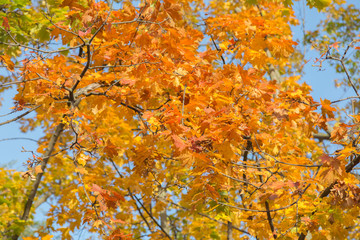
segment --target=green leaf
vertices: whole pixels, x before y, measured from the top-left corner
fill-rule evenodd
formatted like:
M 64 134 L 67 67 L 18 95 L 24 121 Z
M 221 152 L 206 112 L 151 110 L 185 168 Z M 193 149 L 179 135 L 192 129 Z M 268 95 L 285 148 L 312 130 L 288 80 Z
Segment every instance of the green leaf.
M 50 34 L 46 27 L 47 26 L 42 26 L 40 30 L 37 35 L 40 41 L 44 42 L 45 41 L 49 41 L 50 39 Z
M 210 235 L 211 238 L 213 239 L 220 240 L 220 237 L 217 232 L 213 231 L 212 231 Z

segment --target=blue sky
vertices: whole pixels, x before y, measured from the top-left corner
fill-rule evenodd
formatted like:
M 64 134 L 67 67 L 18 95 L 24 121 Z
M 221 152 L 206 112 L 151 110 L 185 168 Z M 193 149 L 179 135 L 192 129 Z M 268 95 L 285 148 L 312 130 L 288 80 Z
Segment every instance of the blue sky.
M 19 130 L 20 124 L 18 123 L 13 123 L 1 126 L 0 127 L 0 150 L 1 154 L 0 163 L 1 168 L 5 166 L 10 169 L 14 169 L 17 171 L 23 171 L 27 168 L 23 165 L 32 154 L 28 152 L 22 152 L 23 148 L 27 150 L 36 152 L 37 144 L 34 142 L 27 140 L 12 140 L 2 141 L 3 139 L 14 138 L 31 138 L 36 140 L 43 136 L 41 129 L 40 129 L 24 134 Z M 312 66 L 313 60 L 319 57 L 319 52 L 307 48 L 306 53 L 306 59 L 311 61 L 305 65 L 304 69 L 305 73 L 299 82 L 305 82 L 311 86 L 313 90 L 313 97 L 318 102 L 320 98 L 334 100 L 354 95 L 350 88 L 348 92 L 344 92 L 342 88 L 335 88 L 334 83 L 334 79 L 341 77 L 325 62 L 323 71 L 319 71 L 318 67 Z M 318 13 L 316 9 L 308 9 L 307 7 L 304 15 L 303 11 L 303 0 L 294 3 L 294 7 L 297 16 L 305 16 L 305 26 L 305 30 L 313 30 L 317 24 L 326 15 L 323 13 Z M 0 108 L 0 116 L 10 112 L 13 105 L 12 97 L 16 91 L 13 90 L 0 94 L 2 106 Z M 301 25 L 294 28 L 294 39 L 302 39 L 302 32 Z M 2 122 L 12 118 L 18 115 L 17 113 L 4 117 L 0 117 L 0 122 Z M 356 0 L 350 0 L 346 2 L 357 5 L 360 8 L 360 1 Z M 0 73 L 4 75 L 4 71 L 0 69 Z M 47 208 L 45 205 L 43 209 L 45 212 Z
M 343 88 L 335 88 L 334 80 L 338 78 L 343 78 L 342 74 L 337 74 L 331 66 L 325 61 L 323 65 L 323 69 L 320 71 L 318 67 L 312 66 L 315 59 L 321 57 L 318 51 L 309 49 L 309 47 L 307 47 L 305 56 L 306 60 L 310 60 L 304 67 L 305 74 L 301 78 L 300 82 L 305 82 L 311 86 L 313 90 L 312 94 L 315 101 L 320 101 L 320 98 L 324 99 L 325 98 L 331 100 L 337 100 L 349 96 L 354 96 L 354 92 L 350 89 L 346 92 L 344 92 Z M 310 9 L 306 8 L 305 15 L 305 30 L 314 30 L 321 19 L 324 19 L 326 13 L 318 13 L 316 9 Z M 294 6 L 295 6 L 296 15 L 298 16 L 302 14 L 303 6 L 303 0 L 299 1 L 300 2 L 295 2 Z M 297 26 L 294 30 L 294 39 L 302 39 L 302 31 L 301 26 Z M 347 0 L 347 4 L 354 4 L 358 9 L 360 6 L 360 0 Z M 344 49 L 339 48 L 340 52 L 343 52 Z M 298 46 L 302 48 L 301 44 Z

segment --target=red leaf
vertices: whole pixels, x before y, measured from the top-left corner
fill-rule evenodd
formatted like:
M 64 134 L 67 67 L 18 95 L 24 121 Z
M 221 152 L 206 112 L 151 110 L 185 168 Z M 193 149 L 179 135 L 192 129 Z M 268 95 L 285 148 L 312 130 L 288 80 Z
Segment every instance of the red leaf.
M 109 139 L 107 142 L 106 148 L 105 146 L 104 151 L 104 153 L 110 157 L 111 158 L 112 158 L 118 155 L 117 148 Z
M 176 135 L 172 135 L 172 136 L 174 143 L 175 147 L 179 149 L 181 151 L 183 151 L 187 146 L 187 145 L 180 137 Z
M 83 37 L 91 32 L 91 28 L 89 28 L 86 32 L 80 31 L 78 33 L 80 37 Z
M 150 111 L 146 111 L 142 116 L 143 118 L 148 120 L 149 119 L 154 116 L 154 113 Z
M 334 43 L 329 46 L 331 48 L 335 48 L 338 52 L 338 46 L 339 48 L 338 44 L 341 42 L 336 42 Z
M 114 191 L 112 191 L 113 196 L 117 199 L 123 201 L 125 201 L 125 198 L 120 194 Z
M 104 191 L 102 189 L 102 188 L 96 184 L 93 184 L 92 187 L 92 191 L 93 191 L 99 194 Z
M 119 219 L 115 219 L 111 218 L 111 221 L 115 223 L 120 223 L 125 224 L 125 222 Z
M 86 35 L 85 32 L 79 31 L 78 34 L 80 37 L 84 37 Z
M 9 25 L 7 17 L 3 17 L 3 21 L 2 26 L 6 29 L 4 30 L 9 31 L 10 29 L 10 25 Z
M 280 196 L 276 194 L 272 194 L 267 198 L 270 200 L 274 200 Z
M 135 80 L 127 78 L 123 79 L 121 79 L 121 84 L 126 85 L 130 85 L 131 86 L 135 84 Z

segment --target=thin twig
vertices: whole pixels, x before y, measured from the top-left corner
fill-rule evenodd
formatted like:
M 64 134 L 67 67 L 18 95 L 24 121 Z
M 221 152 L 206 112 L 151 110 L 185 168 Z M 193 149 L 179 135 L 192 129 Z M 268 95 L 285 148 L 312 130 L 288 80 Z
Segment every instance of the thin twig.
M 108 19 L 109 19 L 110 16 L 112 11 L 112 6 L 111 6 L 110 5 L 110 9 L 108 14 L 105 20 L 99 28 L 98 28 L 89 41 L 88 44 L 92 44 L 91 43 L 96 36 L 103 28 L 106 24 Z M 111 4 L 112 5 L 112 2 Z
M 187 85 L 185 84 L 184 86 L 182 104 L 182 115 L 181 124 L 184 125 L 184 113 L 185 103 L 186 91 Z
M 0 123 L 0 126 L 16 121 L 20 119 L 30 113 L 34 111 L 40 107 L 42 105 L 39 105 L 35 107 L 20 115 L 14 118 L 4 122 Z
M 353 82 L 347 69 L 344 62 L 344 57 L 347 51 L 347 49 L 341 59 L 331 56 L 327 55 L 329 54 L 329 50 L 326 54 L 326 55 L 325 59 L 329 59 L 333 60 L 338 61 L 340 62 L 343 69 L 345 73 L 350 84 L 358 97 L 360 97 L 360 96 L 356 88 L 354 83 Z
M 349 97 L 337 100 L 333 101 L 331 101 L 331 104 L 339 102 L 344 101 L 351 99 L 359 99 L 360 97 L 358 96 L 353 96 Z
M 0 142 L 4 141 L 15 140 L 27 140 L 32 141 L 38 143 L 38 140 L 37 140 L 30 138 L 14 137 L 16 138 L 10 138 L 0 139 Z
M 223 173 L 218 173 L 221 174 L 221 175 L 226 177 L 228 178 L 237 182 L 238 182 L 250 185 L 257 189 L 259 189 L 259 187 L 251 183 L 252 182 L 242 180 L 235 178 Z

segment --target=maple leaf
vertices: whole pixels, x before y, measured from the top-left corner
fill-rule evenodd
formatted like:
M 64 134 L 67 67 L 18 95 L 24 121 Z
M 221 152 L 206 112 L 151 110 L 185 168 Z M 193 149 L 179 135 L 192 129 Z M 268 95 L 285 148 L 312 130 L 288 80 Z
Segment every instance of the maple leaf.
M 123 78 L 122 80 L 121 78 L 121 84 L 133 86 L 136 82 L 134 79 L 127 78 Z
M 91 32 L 91 28 L 89 28 L 86 32 L 80 31 L 78 33 L 80 37 L 84 37 L 90 33 Z
M 2 63 L 3 62 L 6 65 L 9 70 L 13 71 L 15 66 L 15 65 L 11 60 L 10 56 L 6 55 L 0 55 L 0 59 Z
M 329 46 L 331 48 L 335 48 L 338 52 L 338 46 L 339 48 L 338 44 L 341 42 L 336 42 L 334 43 Z
M 36 174 L 44 172 L 43 171 L 41 165 L 37 165 L 35 168 L 35 172 Z
M 103 226 L 103 221 L 101 220 L 96 220 L 93 224 L 94 227 L 99 228 L 102 224 Z
M 81 174 L 81 175 L 88 174 L 88 171 L 83 167 L 76 167 L 75 170 L 75 172 L 77 172 Z
M 127 223 L 119 219 L 115 219 L 111 218 L 111 221 L 115 223 L 119 223 L 124 224 Z
M 164 7 L 166 12 L 170 15 L 173 20 L 180 20 L 182 19 L 182 15 L 180 14 L 181 6 L 182 5 L 178 4 L 171 0 L 165 0 L 164 3 Z
M 325 154 L 320 157 L 320 158 L 322 162 L 324 169 L 320 175 L 322 179 L 326 184 L 330 184 L 334 182 L 335 180 L 339 179 L 343 179 L 345 172 L 345 168 L 341 163 L 341 161 L 337 158 L 330 157 L 330 156 Z
M 100 192 L 102 192 L 102 188 L 96 184 L 92 184 L 92 192 L 93 190 L 95 195 L 102 193 Z
M 43 237 L 42 236 L 42 240 L 50 240 L 55 236 L 51 235 L 47 235 Z
M 0 59 L 11 73 L 0 77 L 1 91 L 12 85 L 14 107 L 23 131 L 29 131 L 41 126 L 44 133 L 31 160 L 26 163 L 29 170 L 23 175 L 0 168 L 0 209 L 1 217 L 0 232 L 12 234 L 8 229 L 20 229 L 9 238 L 18 239 L 38 204 L 28 205 L 52 194 L 57 197 L 47 214 L 46 228 L 59 232 L 64 239 L 69 239 L 82 223 L 90 233 L 107 233 L 108 239 L 130 239 L 142 236 L 153 239 L 176 238 L 174 231 L 166 231 L 173 225 L 190 239 L 208 239 L 245 238 L 270 239 L 283 232 L 290 239 L 297 239 L 311 229 L 314 239 L 326 233 L 329 239 L 358 238 L 351 235 L 358 230 L 354 224 L 360 192 L 358 180 L 349 171 L 357 164 L 359 151 L 357 145 L 359 118 L 345 109 L 343 113 L 328 100 L 320 99 L 321 105 L 313 101 L 311 87 L 300 83 L 302 62 L 294 50 L 293 27 L 297 22 L 291 0 L 267 1 L 212 1 L 208 3 L 170 0 L 160 1 L 125 1 L 114 8 L 106 1 L 61 0 L 46 2 L 52 13 L 48 16 L 41 13 L 42 5 L 32 7 L 25 1 L 8 1 L 5 5 L 6 15 L 14 8 L 19 18 L 3 18 L 2 26 L 5 31 Z M 336 24 L 343 20 L 352 29 L 349 20 L 336 18 L 343 15 L 349 18 L 355 11 L 345 12 L 334 3 L 326 14 L 337 11 L 342 13 L 325 20 L 328 39 L 320 45 L 338 50 L 339 43 L 345 42 Z M 331 134 L 331 141 L 321 138 L 327 147 L 339 149 L 334 156 L 322 155 L 327 149 L 316 138 L 318 128 L 326 129 L 336 114 L 340 115 L 349 114 L 354 122 L 336 124 Z M 350 73 L 356 73 L 356 54 L 343 64 L 351 67 Z M 316 60 L 319 64 L 330 59 L 327 50 Z M 325 0 L 307 0 L 308 5 L 320 7 Z M 40 173 L 40 161 L 47 177 L 40 180 L 34 173 Z M 36 182 L 25 187 L 21 176 L 32 179 Z M 265 211 L 267 202 L 271 203 L 271 213 Z M 298 224 L 299 231 L 290 229 Z M 323 196 L 329 191 L 327 201 Z M 36 234 L 44 236 L 41 229 Z M 214 43 L 220 43 L 218 51 Z M 66 161 L 75 156 L 75 161 Z
M 180 151 L 182 151 L 188 147 L 188 144 L 178 136 L 176 135 L 171 135 L 172 138 L 174 142 L 175 147 Z
M 331 118 L 335 117 L 334 116 L 333 110 L 334 111 L 336 111 L 336 108 L 330 106 L 331 104 L 331 102 L 330 101 L 326 99 L 324 100 L 320 99 L 322 108 L 321 110 L 322 110 L 323 115 L 326 115 L 330 117 Z
M 2 26 L 6 29 L 4 30 L 9 31 L 10 29 L 10 27 L 9 22 L 7 17 L 3 17 L 3 21 Z
M 349 126 L 345 124 L 342 123 L 338 126 L 336 126 L 334 127 L 332 132 L 331 133 L 331 139 L 334 141 L 340 141 L 344 140 L 348 132 L 348 129 L 347 129 Z
M 113 144 L 112 143 L 110 140 L 108 140 L 106 145 L 104 149 L 104 153 L 110 157 L 111 158 L 112 158 L 118 155 L 117 147 Z

